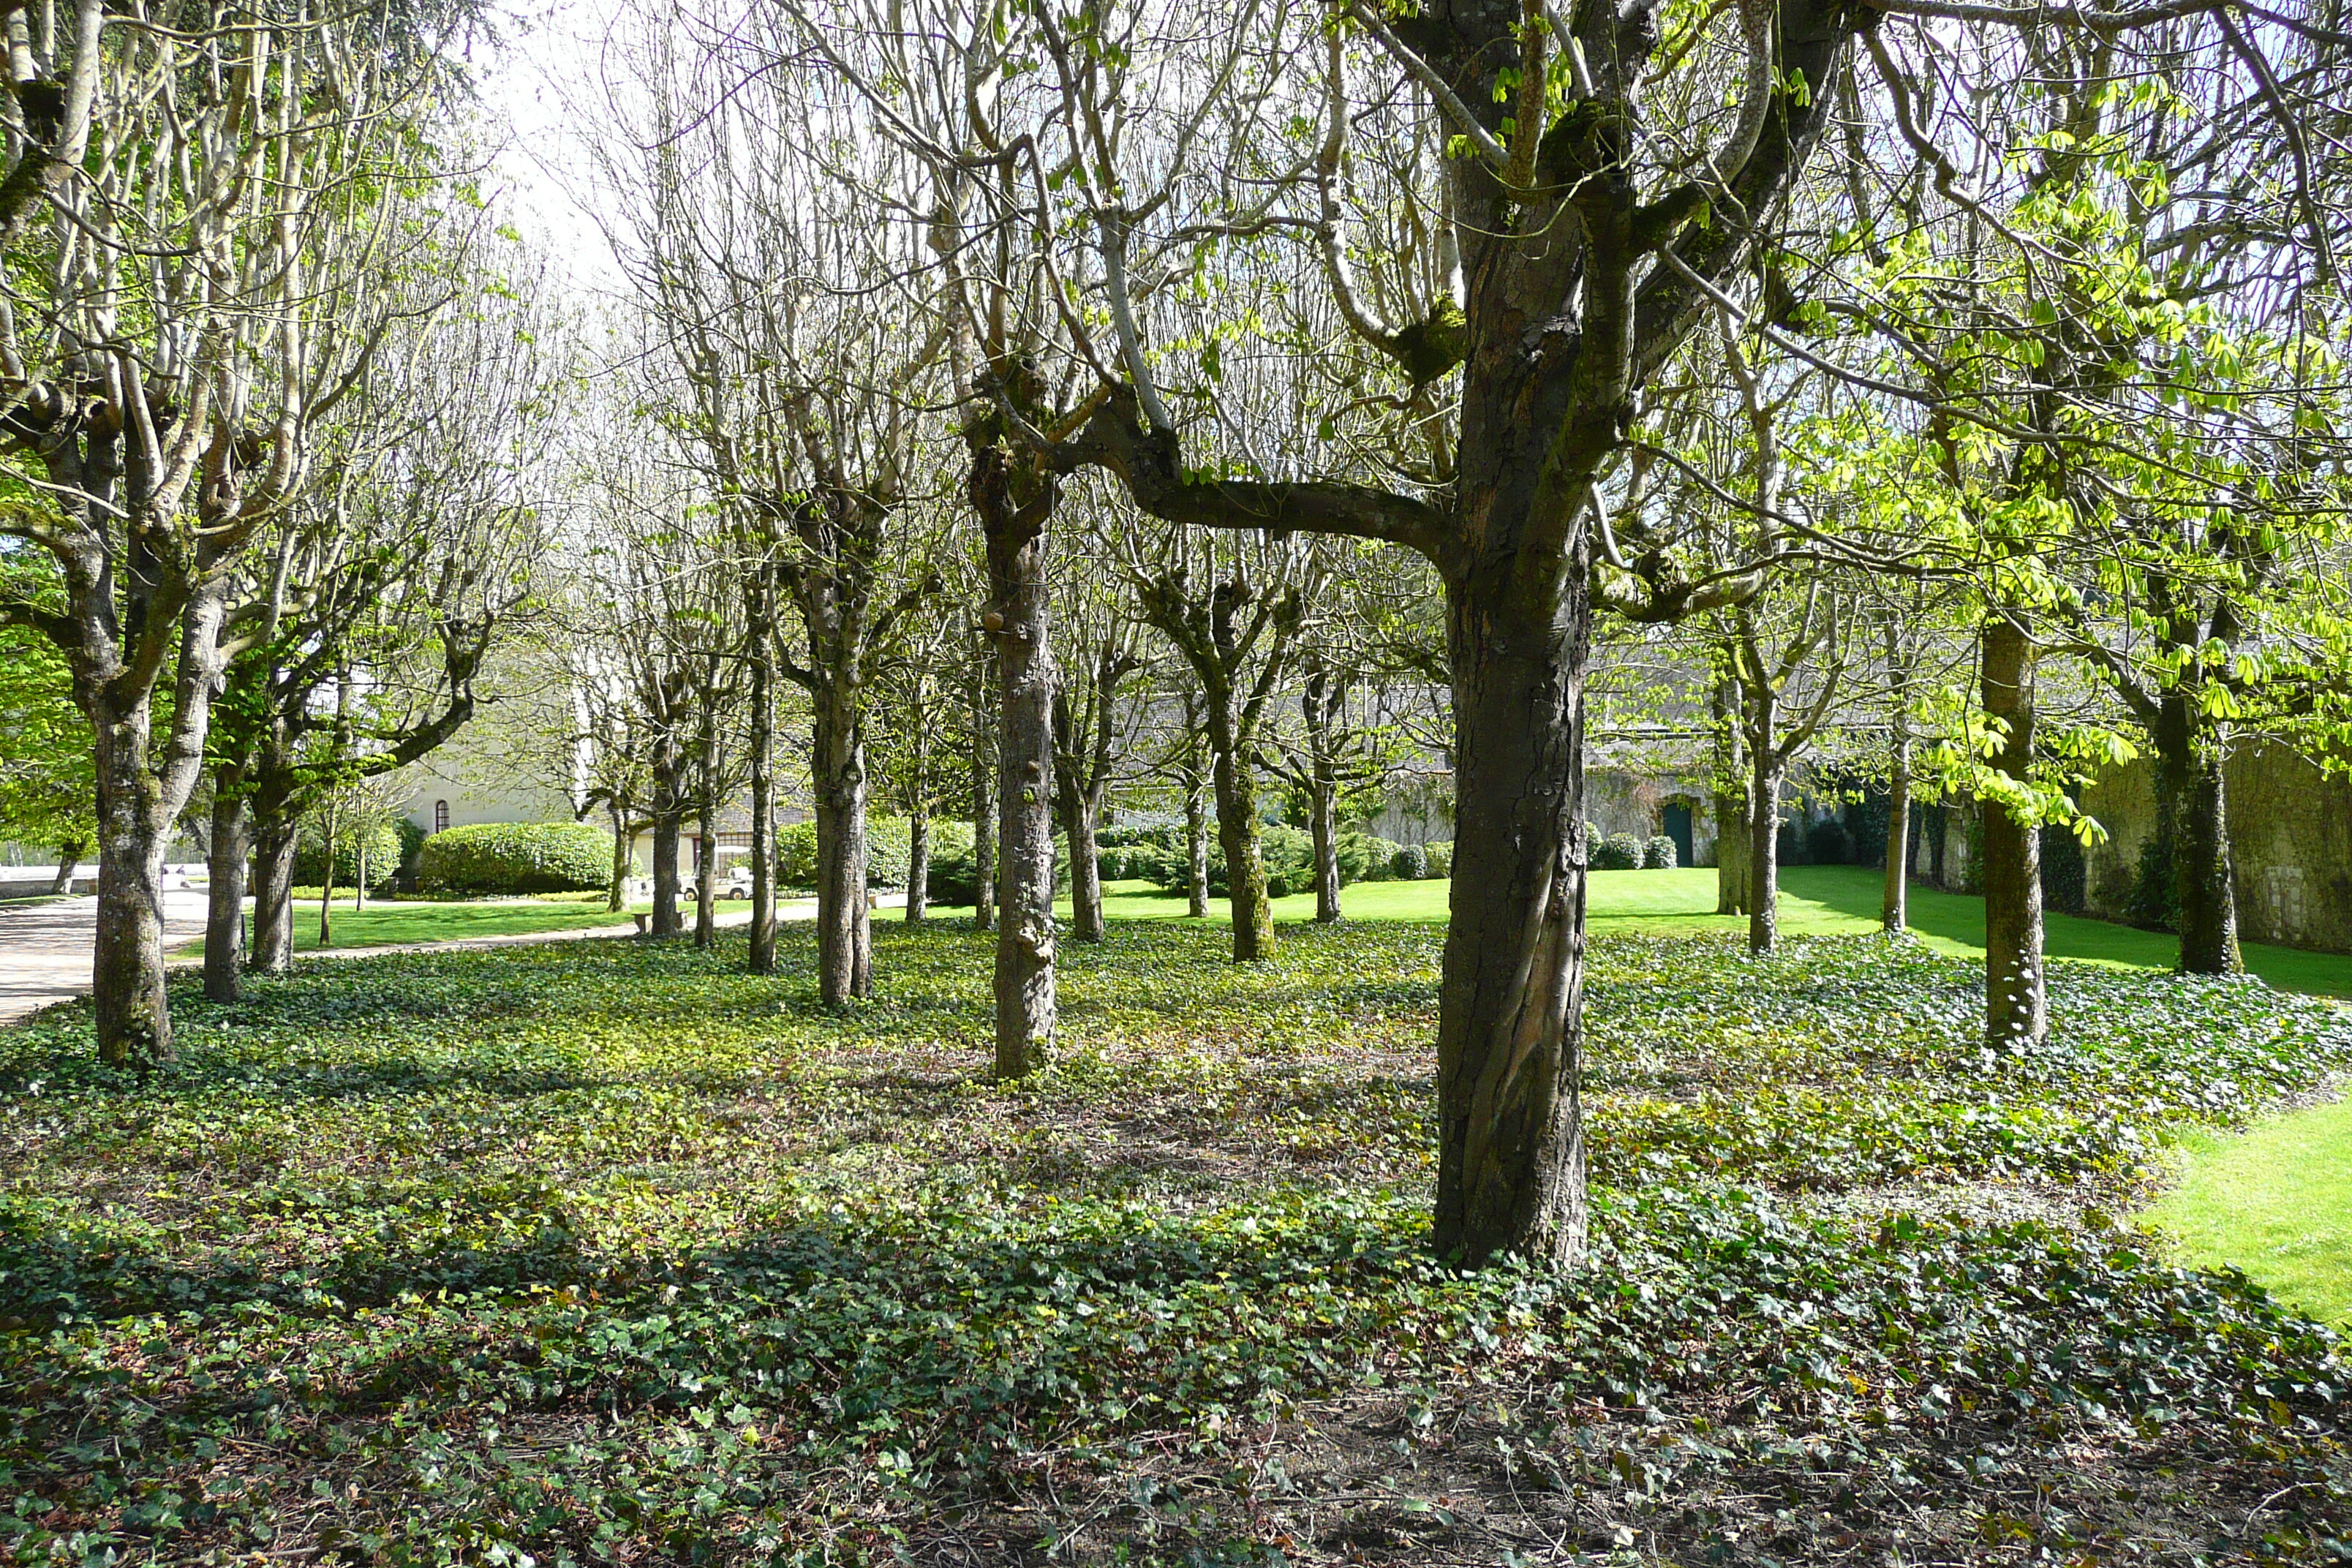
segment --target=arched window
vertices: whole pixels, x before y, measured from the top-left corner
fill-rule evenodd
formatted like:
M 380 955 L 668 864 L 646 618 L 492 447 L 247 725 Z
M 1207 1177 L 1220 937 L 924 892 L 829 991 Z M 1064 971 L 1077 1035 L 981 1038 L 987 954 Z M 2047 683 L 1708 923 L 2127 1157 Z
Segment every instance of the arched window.
M 436 833 L 446 830 L 449 826 L 449 806 L 446 799 L 439 799 L 435 802 L 434 814 L 434 829 Z

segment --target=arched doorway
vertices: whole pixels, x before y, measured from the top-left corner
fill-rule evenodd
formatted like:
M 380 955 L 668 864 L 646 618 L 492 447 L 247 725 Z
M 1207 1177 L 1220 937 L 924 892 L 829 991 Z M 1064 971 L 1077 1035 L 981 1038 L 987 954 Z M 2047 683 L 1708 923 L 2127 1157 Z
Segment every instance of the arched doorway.
M 1689 867 L 1695 864 L 1695 854 L 1692 808 L 1688 804 L 1677 801 L 1664 805 L 1662 813 L 1662 832 L 1675 842 L 1677 867 Z

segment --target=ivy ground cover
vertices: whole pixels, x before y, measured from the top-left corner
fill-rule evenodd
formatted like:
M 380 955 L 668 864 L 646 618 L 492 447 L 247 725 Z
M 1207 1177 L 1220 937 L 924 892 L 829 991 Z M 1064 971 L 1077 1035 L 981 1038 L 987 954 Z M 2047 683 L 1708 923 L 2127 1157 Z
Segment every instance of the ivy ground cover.
M 2004 1058 L 1979 1049 L 1976 971 L 1903 941 L 1811 938 L 1759 962 L 1722 939 L 1597 938 L 1588 994 L 1593 1258 L 1575 1274 L 1455 1270 L 1426 1254 L 1438 929 L 1401 922 L 1292 931 L 1276 962 L 1235 968 L 1216 930 L 1130 922 L 1098 947 L 1065 943 L 1065 1059 L 1019 1088 L 985 1079 L 987 937 L 879 924 L 875 1002 L 825 1013 L 796 945 L 779 978 L 740 974 L 740 950 L 597 942 L 309 966 L 226 1009 L 175 994 L 186 1060 L 145 1083 L 99 1071 L 79 1007 L 0 1036 L 0 1552 L 24 1563 L 1812 1563 L 2332 1561 L 2352 1553 L 2338 1342 L 2231 1275 L 2176 1269 L 2106 1217 L 2137 1200 L 2174 1140 L 2320 1090 L 2352 1058 L 2341 1013 L 2260 986 L 2058 964 L 2049 1047 Z

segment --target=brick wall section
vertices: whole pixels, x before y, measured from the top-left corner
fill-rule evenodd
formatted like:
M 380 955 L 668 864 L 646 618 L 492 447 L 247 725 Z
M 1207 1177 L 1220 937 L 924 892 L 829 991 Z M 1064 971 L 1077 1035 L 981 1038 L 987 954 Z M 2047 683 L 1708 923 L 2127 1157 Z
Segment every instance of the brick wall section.
M 2328 952 L 2352 952 L 2352 781 L 2329 775 L 2298 753 L 2274 746 L 2253 746 L 2238 752 L 2228 764 L 2227 784 L 2240 931 L 2242 940 Z M 2105 773 L 2083 795 L 2081 805 L 2107 829 L 2111 840 L 2085 851 L 2090 913 L 2119 919 L 2130 896 L 2143 843 L 2155 820 L 2150 764 L 2144 759 Z

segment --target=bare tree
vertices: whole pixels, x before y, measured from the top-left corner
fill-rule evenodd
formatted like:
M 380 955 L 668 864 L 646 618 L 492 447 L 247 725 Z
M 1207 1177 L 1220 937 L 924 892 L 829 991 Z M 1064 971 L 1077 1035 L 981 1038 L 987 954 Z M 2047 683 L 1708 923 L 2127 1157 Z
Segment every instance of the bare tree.
M 0 420 L 12 474 L 39 500 L 10 509 L 0 529 L 47 552 L 63 590 L 61 605 L 9 598 L 0 614 L 47 634 L 73 665 L 75 698 L 96 734 L 100 889 L 93 975 L 100 1052 L 110 1063 L 159 1062 L 173 1054 L 161 949 L 160 873 L 166 840 L 201 775 L 214 692 L 241 635 L 229 626 L 237 560 L 258 531 L 302 492 L 313 426 L 364 367 L 381 331 L 382 307 L 362 289 L 396 206 L 381 174 L 434 76 L 432 49 L 414 34 L 387 34 L 382 12 L 218 14 L 196 5 L 134 15 L 89 5 L 13 21 L 8 172 L 0 181 L 0 216 L 16 266 L 0 287 L 0 373 L 8 392 Z M 155 734 L 157 688 L 169 682 L 168 729 Z

